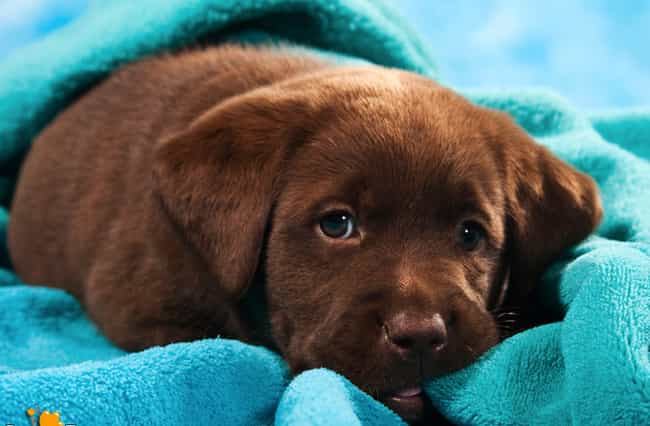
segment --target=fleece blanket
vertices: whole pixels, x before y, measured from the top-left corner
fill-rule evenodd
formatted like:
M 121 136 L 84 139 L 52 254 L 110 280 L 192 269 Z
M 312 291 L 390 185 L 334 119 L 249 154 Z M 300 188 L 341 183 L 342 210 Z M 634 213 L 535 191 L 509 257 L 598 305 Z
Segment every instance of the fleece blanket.
M 398 416 L 332 371 L 317 368 L 292 379 L 280 357 L 266 349 L 221 338 L 155 348 L 129 355 L 111 345 L 97 330 L 74 299 L 60 290 L 24 285 L 13 274 L 4 241 L 12 192 L 20 163 L 34 136 L 65 106 L 121 64 L 158 51 L 181 48 L 192 43 L 216 43 L 228 39 L 255 41 L 287 40 L 305 48 L 347 60 L 351 58 L 411 70 L 433 78 L 439 78 L 428 51 L 389 8 L 375 0 L 168 0 L 99 2 L 75 22 L 0 62 L 0 242 L 0 424 L 39 424 L 116 425 L 218 424 L 223 425 L 277 424 L 281 425 L 402 424 Z M 617 112 L 589 115 L 570 107 L 561 97 L 542 91 L 465 92 L 474 102 L 509 112 L 536 140 L 597 180 L 604 200 L 605 218 L 596 235 L 566 253 L 547 272 L 537 295 L 554 322 L 510 337 L 468 368 L 430 382 L 425 390 L 438 410 L 455 423 L 479 425 L 547 424 L 650 424 L 650 111 Z

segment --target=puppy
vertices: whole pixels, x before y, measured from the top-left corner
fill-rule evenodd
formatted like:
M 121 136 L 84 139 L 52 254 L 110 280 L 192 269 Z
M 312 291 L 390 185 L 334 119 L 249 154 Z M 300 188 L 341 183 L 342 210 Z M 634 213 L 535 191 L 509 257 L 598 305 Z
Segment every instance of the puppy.
M 221 336 L 272 346 L 282 353 L 294 373 L 322 365 L 338 372 L 409 420 L 421 418 L 424 407 L 421 386 L 427 379 L 464 367 L 500 340 L 494 312 L 504 306 L 524 306 L 536 280 L 552 259 L 590 234 L 602 217 L 595 183 L 536 144 L 505 114 L 478 107 L 430 80 L 408 72 L 375 66 L 342 68 L 289 50 L 226 46 L 149 59 L 126 66 L 70 106 L 41 133 L 25 161 L 14 198 L 8 239 L 15 270 L 25 282 L 62 288 L 76 296 L 99 327 L 117 346 L 133 351 L 174 342 Z

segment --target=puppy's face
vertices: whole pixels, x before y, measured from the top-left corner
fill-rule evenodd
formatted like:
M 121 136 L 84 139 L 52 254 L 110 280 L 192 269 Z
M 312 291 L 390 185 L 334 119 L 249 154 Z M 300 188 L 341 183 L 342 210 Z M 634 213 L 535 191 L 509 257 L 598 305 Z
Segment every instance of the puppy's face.
M 500 334 L 491 312 L 507 300 L 516 304 L 552 258 L 590 233 L 600 219 L 600 208 L 594 183 L 535 144 L 505 115 L 476 107 L 448 90 L 413 74 L 376 68 L 324 72 L 246 95 L 202 116 L 188 132 L 166 143 L 159 152 L 161 191 L 173 218 L 192 232 L 188 235 L 207 259 L 219 284 L 236 299 L 243 294 L 264 255 L 266 289 L 274 338 L 295 373 L 313 367 L 328 367 L 348 377 L 353 383 L 382 400 L 406 418 L 418 418 L 424 405 L 419 387 L 428 379 L 465 366 L 496 343 Z M 231 229 L 232 215 L 240 215 L 237 229 Z
M 341 372 L 365 390 L 398 403 L 415 403 L 413 398 L 399 398 L 399 394 L 418 388 L 426 379 L 464 366 L 498 341 L 497 328 L 489 311 L 490 295 L 504 283 L 500 264 L 505 242 L 505 190 L 497 159 L 492 154 L 490 128 L 483 128 L 479 110 L 467 112 L 449 103 L 456 101 L 431 93 L 422 98 L 422 89 L 405 86 L 369 107 L 364 97 L 347 105 L 345 113 L 336 115 L 298 151 L 284 177 L 284 183 L 273 213 L 266 260 L 267 288 L 275 337 L 294 370 L 325 366 Z

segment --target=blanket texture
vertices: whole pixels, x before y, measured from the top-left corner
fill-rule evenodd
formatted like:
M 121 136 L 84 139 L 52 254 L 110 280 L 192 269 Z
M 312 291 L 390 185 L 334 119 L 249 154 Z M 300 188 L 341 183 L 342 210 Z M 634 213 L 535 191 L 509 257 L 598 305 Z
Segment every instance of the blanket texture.
M 484 425 L 537 424 L 649 424 L 650 419 L 650 111 L 616 112 L 591 116 L 571 108 L 560 98 L 545 91 L 465 92 L 474 102 L 510 113 L 536 140 L 597 180 L 604 200 L 605 218 L 596 235 L 567 253 L 550 268 L 538 290 L 539 299 L 556 322 L 512 336 L 465 370 L 432 381 L 426 391 L 442 414 L 457 423 Z M 260 424 L 297 425 L 402 424 L 396 415 L 331 370 L 311 370 L 291 379 L 281 358 L 266 349 L 220 339 L 172 345 L 129 355 L 111 345 L 85 316 L 77 301 L 60 290 L 22 285 L 12 272 L 4 243 L 0 251 L 0 387 L 0 424 L 30 425 L 27 408 L 60 413 L 62 423 L 79 425 Z M 258 40 L 287 40 L 309 49 L 414 71 L 437 79 L 436 69 L 425 48 L 388 8 L 374 0 L 172 0 L 102 1 L 69 26 L 18 52 L 0 64 L 0 231 L 4 240 L 12 192 L 21 160 L 35 135 L 67 105 L 119 65 L 143 56 L 196 43 L 216 43 L 227 39 Z

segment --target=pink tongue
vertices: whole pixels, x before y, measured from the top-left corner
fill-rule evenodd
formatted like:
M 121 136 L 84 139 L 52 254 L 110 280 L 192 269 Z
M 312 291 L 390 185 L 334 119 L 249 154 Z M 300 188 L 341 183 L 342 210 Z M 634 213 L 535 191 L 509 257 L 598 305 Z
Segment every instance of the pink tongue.
M 415 387 L 407 388 L 406 388 L 396 392 L 395 394 L 397 397 L 408 398 L 416 396 L 421 394 L 422 392 L 422 388 L 418 386 Z

